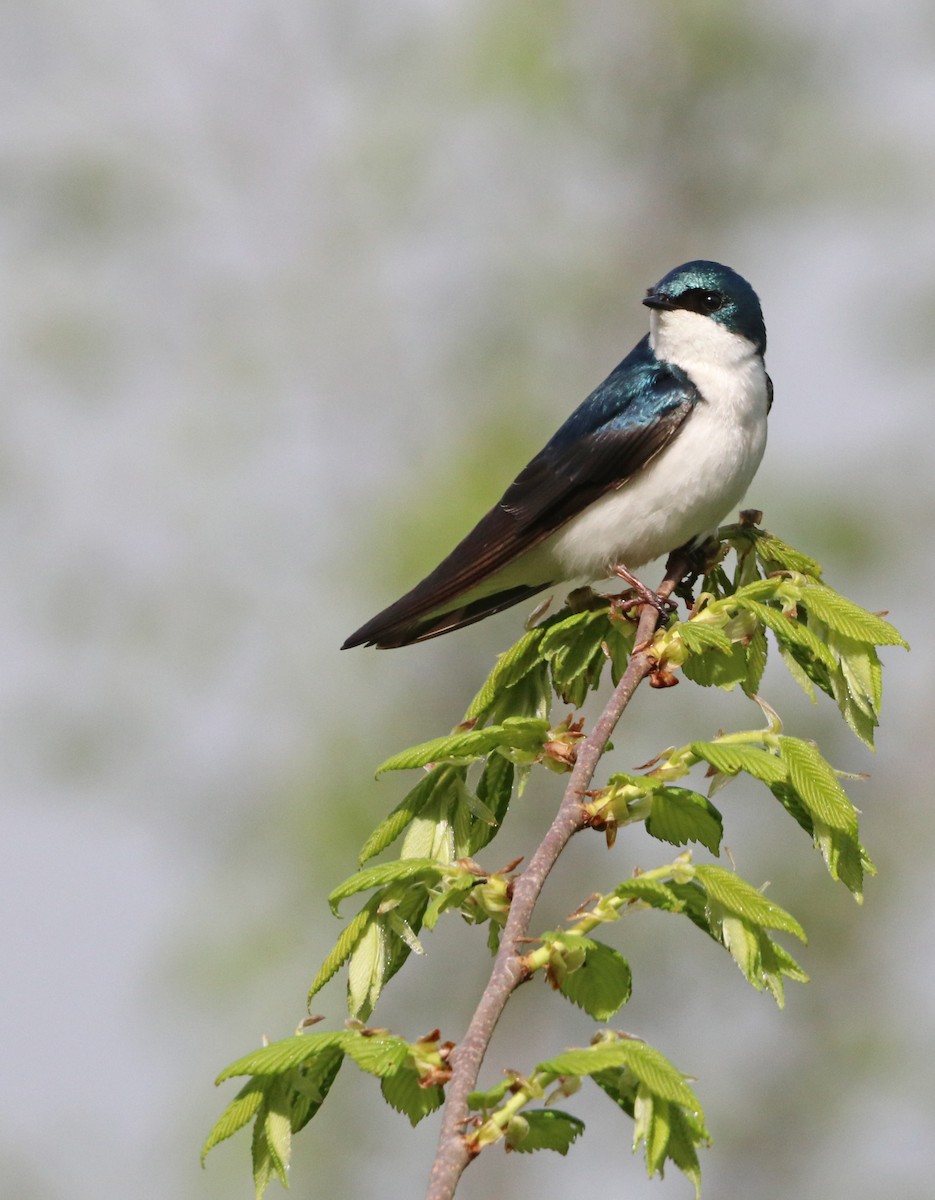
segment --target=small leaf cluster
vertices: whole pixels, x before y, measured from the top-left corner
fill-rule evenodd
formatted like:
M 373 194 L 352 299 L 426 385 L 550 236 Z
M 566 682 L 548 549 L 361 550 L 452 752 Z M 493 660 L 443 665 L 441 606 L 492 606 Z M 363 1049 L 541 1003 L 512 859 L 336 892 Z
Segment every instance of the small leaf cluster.
M 768 728 L 723 734 L 710 741 L 698 741 L 664 752 L 648 775 L 617 774 L 586 804 L 594 826 L 606 830 L 611 842 L 620 826 L 642 820 L 651 836 L 679 846 L 693 840 L 718 855 L 723 831 L 723 816 L 708 798 L 728 781 L 742 774 L 762 782 L 811 838 L 824 859 L 831 877 L 844 883 L 858 902 L 862 901 L 864 875 L 877 873 L 858 837 L 858 813 L 840 783 L 838 775 L 813 743 L 782 734 L 778 716 L 763 705 L 771 720 Z M 673 783 L 701 762 L 708 765 L 709 797 Z
M 392 755 L 376 773 L 419 770 L 420 778 L 365 840 L 355 872 L 331 891 L 331 908 L 365 895 L 310 985 L 309 1002 L 345 965 L 350 1028 L 334 1033 L 303 1033 L 240 1058 L 218 1077 L 251 1076 L 208 1136 L 205 1152 L 252 1120 L 254 1174 L 258 1197 L 274 1176 L 285 1182 L 292 1136 L 319 1110 L 346 1056 L 380 1079 L 383 1097 L 415 1123 L 442 1104 L 449 1046 L 437 1032 L 416 1042 L 365 1027 L 384 987 L 448 910 L 488 929 L 488 946 L 494 952 L 509 913 L 516 862 L 488 867 L 480 862 L 537 767 L 561 773 L 572 770 L 585 729 L 577 710 L 606 676 L 618 683 L 634 649 L 633 595 L 610 598 L 580 588 L 562 609 L 529 629 L 498 661 L 459 724 L 449 733 Z M 859 841 L 858 815 L 834 769 L 811 742 L 785 735 L 779 717 L 759 695 L 770 645 L 809 695 L 829 694 L 855 735 L 871 747 L 882 701 L 882 672 L 877 647 L 906 644 L 891 624 L 843 597 L 823 581 L 819 564 L 747 521 L 725 528 L 685 620 L 672 616 L 649 646 L 660 682 L 677 682 L 679 674 L 702 687 L 739 688 L 758 703 L 767 727 L 729 732 L 667 750 L 637 772 L 618 773 L 581 799 L 581 826 L 602 831 L 611 846 L 621 827 L 640 823 L 655 841 L 720 854 L 725 819 L 712 799 L 728 781 L 744 775 L 766 788 L 814 842 L 834 880 L 840 880 L 859 901 L 872 863 Z M 683 916 L 729 953 L 751 985 L 784 1004 L 784 980 L 806 982 L 807 975 L 776 936 L 806 940 L 797 920 L 732 871 L 699 862 L 685 849 L 670 863 L 640 871 L 603 896 L 592 897 L 564 928 L 539 932 L 520 962 L 525 978 L 538 973 L 554 990 L 603 1025 L 627 1003 L 633 986 L 630 965 L 618 949 L 592 936 L 599 927 L 650 908 Z M 634 1146 L 642 1144 L 650 1176 L 672 1161 L 699 1188 L 698 1149 L 709 1141 L 700 1106 L 684 1078 L 659 1052 L 638 1039 L 603 1030 L 588 1049 L 569 1051 L 472 1097 L 477 1118 L 465 1134 L 475 1153 L 498 1141 L 518 1153 L 549 1148 L 565 1154 L 584 1127 L 578 1118 L 550 1106 L 591 1078 L 634 1122 Z M 684 779 L 692 770 L 705 774 L 706 794 Z M 376 862 L 393 846 L 398 857 Z
M 758 693 L 767 659 L 767 632 L 771 633 L 782 661 L 813 701 L 818 689 L 834 699 L 844 719 L 857 737 L 872 748 L 882 700 L 882 667 L 876 647 L 907 644 L 895 628 L 881 616 L 870 613 L 825 584 L 818 564 L 765 531 L 743 524 L 722 529 L 721 555 L 706 575 L 688 621 L 673 623 L 658 635 L 654 647 L 662 669 L 680 667 L 687 678 L 703 686 L 717 686 L 728 691 L 740 685 L 749 696 Z M 735 549 L 738 561 L 731 580 L 723 567 L 723 555 L 729 547 Z
M 238 1076 L 251 1077 L 218 1119 L 202 1150 L 202 1160 L 215 1145 L 228 1138 L 253 1119 L 253 1167 L 256 1196 L 260 1197 L 274 1176 L 288 1187 L 287 1171 L 291 1155 L 291 1136 L 303 1128 L 323 1104 L 346 1057 L 352 1059 L 361 1070 L 380 1079 L 382 1095 L 391 1106 L 406 1115 L 414 1126 L 443 1103 L 442 1085 L 451 1076 L 446 1061 L 452 1045 L 440 1043 L 439 1030 L 411 1044 L 385 1031 L 359 1025 L 337 1032 L 301 1033 L 247 1054 L 230 1065 L 216 1079 L 217 1084 Z
M 564 1155 L 585 1127 L 577 1117 L 551 1106 L 553 1101 L 573 1095 L 587 1077 L 634 1120 L 633 1149 L 644 1146 L 648 1175 L 663 1175 L 666 1161 L 671 1161 L 695 1184 L 696 1196 L 700 1195 L 701 1179 L 696 1147 L 710 1143 L 700 1102 L 684 1076 L 652 1046 L 625 1034 L 604 1030 L 586 1048 L 570 1049 L 537 1065 L 527 1078 L 510 1072 L 501 1083 L 486 1091 L 473 1092 L 468 1106 L 482 1115 L 467 1139 L 476 1151 L 502 1140 L 507 1149 L 523 1153 L 546 1148 Z

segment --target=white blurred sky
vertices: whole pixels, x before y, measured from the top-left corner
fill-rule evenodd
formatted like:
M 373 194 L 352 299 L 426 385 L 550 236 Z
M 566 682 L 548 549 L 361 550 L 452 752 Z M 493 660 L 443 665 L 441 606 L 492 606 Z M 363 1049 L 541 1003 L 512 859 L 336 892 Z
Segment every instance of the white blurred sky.
M 532 247 L 541 201 L 547 230 L 599 264 L 614 215 L 601 190 L 615 171 L 569 133 L 527 144 L 522 120 L 479 104 L 447 132 L 444 113 L 466 108 L 445 86 L 470 5 L 298 3 L 37 3 L 6 15 L 0 46 L 0 223 L 3 408 L 0 615 L 4 651 L 0 690 L 5 788 L 0 948 L 4 969 L 3 1150 L 20 1197 L 250 1195 L 244 1142 L 233 1166 L 194 1167 L 203 1128 L 190 1128 L 189 1162 L 166 1157 L 184 1151 L 178 1110 L 209 1120 L 222 1101 L 207 1090 L 211 1075 L 263 1030 L 191 996 L 169 966 L 181 930 L 197 937 L 205 880 L 218 872 L 234 824 L 305 766 L 319 710 L 347 704 L 363 683 L 385 695 L 410 667 L 338 655 L 335 645 L 381 601 L 355 592 L 367 506 L 406 482 L 413 423 L 431 454 L 456 453 L 459 421 L 440 392 L 459 331 L 498 299 L 519 228 Z M 805 32 L 823 55 L 838 118 L 860 124 L 882 149 L 877 169 L 856 179 L 853 202 L 811 200 L 801 211 L 756 210 L 696 255 L 725 259 L 749 276 L 764 300 L 777 398 L 762 486 L 777 530 L 785 491 L 808 470 L 828 472 L 829 492 L 912 506 L 914 531 L 932 511 L 929 467 L 935 117 L 931 90 L 935 21 L 921 3 L 890 7 L 787 5 L 786 23 Z M 531 452 L 642 333 L 641 290 L 675 263 L 661 258 L 651 278 L 621 277 L 604 360 L 578 361 L 574 280 L 547 329 L 560 380 L 543 367 L 542 429 L 531 436 Z M 931 574 L 905 548 L 896 577 L 867 584 L 867 603 L 892 603 L 915 646 L 914 664 L 887 662 L 921 687 L 933 662 L 914 603 Z M 549 281 L 561 281 L 570 251 L 565 243 L 535 249 Z M 892 693 L 891 718 L 918 729 L 912 695 Z M 290 1004 L 300 1008 L 307 976 L 289 974 Z M 932 1036 L 930 979 L 916 1004 Z M 365 166 L 383 186 L 355 183 Z M 420 183 L 407 189 L 407 154 Z

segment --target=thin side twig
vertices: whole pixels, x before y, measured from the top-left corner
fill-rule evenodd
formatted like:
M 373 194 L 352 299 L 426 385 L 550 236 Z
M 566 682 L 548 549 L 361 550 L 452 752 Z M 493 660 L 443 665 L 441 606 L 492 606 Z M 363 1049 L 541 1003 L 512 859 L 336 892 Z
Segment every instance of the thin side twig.
M 569 839 L 584 827 L 586 819 L 581 799 L 590 786 L 596 768 L 617 723 L 640 683 L 651 673 L 655 661 L 646 649 L 659 621 L 658 611 L 649 604 L 641 607 L 633 651 L 626 670 L 588 738 L 579 745 L 576 761 L 556 816 L 522 874 L 515 880 L 509 913 L 491 975 L 466 1032 L 452 1056 L 453 1073 L 448 1084 L 437 1153 L 431 1171 L 426 1200 L 452 1200 L 460 1177 L 474 1153 L 464 1133 L 469 1116 L 467 1097 L 475 1087 L 480 1067 L 497 1023 L 512 992 L 525 980 L 520 945 L 529 932 L 532 914 L 547 877 Z M 683 553 L 672 554 L 658 595 L 667 598 L 687 572 L 688 563 Z

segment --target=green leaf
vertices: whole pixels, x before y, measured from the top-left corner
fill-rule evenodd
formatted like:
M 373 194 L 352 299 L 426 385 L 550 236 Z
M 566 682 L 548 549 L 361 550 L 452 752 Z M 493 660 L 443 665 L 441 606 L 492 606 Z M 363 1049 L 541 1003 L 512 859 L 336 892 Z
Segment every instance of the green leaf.
M 716 742 L 694 742 L 690 744 L 690 752 L 700 759 L 707 762 L 717 771 L 724 775 L 735 776 L 742 771 L 768 784 L 787 780 L 788 770 L 776 755 L 752 746 L 736 743 Z
M 715 649 L 689 657 L 682 666 L 682 670 L 686 677 L 700 686 L 716 686 L 728 692 L 745 681 L 748 673 L 747 652 L 744 646 L 740 642 L 730 644 L 728 654 Z
M 494 725 L 479 729 L 461 730 L 445 737 L 436 738 L 398 753 L 385 761 L 377 770 L 376 775 L 395 770 L 411 769 L 445 761 L 468 762 L 484 757 L 491 751 L 497 749 L 509 749 L 533 752 L 540 750 L 548 734 L 549 725 L 546 719 L 524 717 L 506 719 L 502 725 Z
M 694 1186 L 696 1200 L 700 1200 L 701 1192 L 701 1173 L 696 1146 L 710 1144 L 710 1138 L 703 1124 L 695 1121 L 680 1108 L 670 1106 L 669 1121 L 669 1136 L 666 1148 L 666 1155 Z
M 750 696 L 758 694 L 767 660 L 768 652 L 768 644 L 763 628 L 758 628 L 751 639 L 747 647 L 747 675 L 743 683 L 743 691 Z
M 365 1021 L 372 1011 L 386 978 L 389 952 L 388 943 L 389 934 L 385 924 L 375 912 L 369 915 L 369 920 L 352 953 L 348 964 L 347 997 L 348 1009 L 351 1014 Z
M 829 630 L 827 636 L 838 660 L 838 669 L 830 677 L 831 692 L 846 722 L 859 739 L 872 748 L 882 700 L 882 664 L 873 646 Z
M 413 1067 L 403 1066 L 394 1073 L 385 1075 L 381 1080 L 381 1090 L 385 1100 L 395 1109 L 406 1115 L 413 1126 L 417 1125 L 422 1119 L 440 1107 L 444 1100 L 444 1093 L 442 1087 L 436 1085 L 422 1086 L 419 1074 Z
M 526 1123 L 525 1134 L 521 1139 L 509 1143 L 511 1149 L 520 1153 L 530 1153 L 537 1150 L 547 1149 L 566 1155 L 571 1145 L 584 1130 L 584 1122 L 576 1117 L 557 1109 L 548 1108 L 529 1111 L 522 1113 Z
M 882 618 L 868 612 L 827 586 L 819 584 L 810 584 L 804 589 L 802 601 L 810 614 L 816 616 L 832 630 L 859 641 L 869 642 L 874 645 L 897 645 L 908 649 L 908 644 L 891 624 Z
M 267 1091 L 271 1085 L 271 1079 L 264 1077 L 249 1080 L 222 1113 L 211 1130 L 202 1148 L 201 1161 L 203 1166 L 207 1155 L 212 1148 L 233 1135 L 254 1117 L 262 1105 Z
M 643 877 L 637 876 L 623 882 L 617 886 L 612 894 L 616 897 L 632 902 L 642 902 L 652 907 L 670 911 L 678 910 L 683 906 L 670 885 Z
M 406 1063 L 410 1053 L 410 1047 L 403 1038 L 385 1034 L 369 1035 L 352 1031 L 345 1044 L 344 1048 L 348 1056 L 364 1071 L 382 1078 L 396 1073 Z
M 344 1060 L 344 1052 L 342 1048 L 337 1047 L 324 1050 L 309 1063 L 293 1071 L 291 1076 L 294 1089 L 292 1123 L 293 1132 L 298 1132 L 315 1116 L 326 1098 Z
M 734 597 L 738 606 L 751 613 L 764 625 L 771 629 L 780 643 L 803 650 L 819 662 L 823 663 L 829 670 L 833 670 L 836 664 L 830 648 L 818 638 L 814 632 L 803 622 L 785 615 L 781 610 L 739 593 Z
M 787 570 L 811 576 L 818 580 L 822 574 L 820 564 L 803 553 L 789 546 L 778 538 L 763 531 L 754 543 L 755 553 L 763 565 L 766 574 L 771 574 L 779 570 Z
M 357 944 L 369 925 L 380 898 L 375 896 L 351 921 L 342 932 L 333 948 L 318 971 L 309 989 L 307 1001 L 309 1005 L 314 995 L 323 988 L 351 956 Z
M 450 769 L 454 776 L 443 790 L 439 788 L 430 801 L 412 821 L 406 833 L 399 855 L 401 860 L 418 859 L 434 861 L 446 865 L 466 854 L 465 839 L 473 821 L 472 810 L 476 802 L 465 784 L 465 768 Z
M 807 940 L 804 931 L 798 922 L 786 911 L 769 900 L 750 884 L 732 872 L 714 865 L 697 865 L 695 869 L 695 876 L 704 888 L 709 898 L 728 911 L 755 925 L 790 933 L 803 942 Z
M 695 654 L 704 652 L 709 649 L 716 649 L 726 654 L 730 654 L 732 642 L 722 628 L 713 624 L 693 619 L 676 625 L 670 632 L 678 634 L 687 648 Z
M 477 797 L 490 811 L 494 819 L 494 825 L 480 820 L 475 821 L 472 827 L 466 857 L 473 857 L 497 835 L 506 815 L 512 794 L 514 775 L 514 764 L 502 755 L 495 752 L 489 756 L 477 785 Z
M 780 1009 L 784 1006 L 783 974 L 794 974 L 797 979 L 803 979 L 804 973 L 784 950 L 782 960 L 776 952 L 782 949 L 771 939 L 763 928 L 752 924 L 741 917 L 718 911 L 717 906 L 712 906 L 712 934 L 719 933 L 719 939 L 731 955 L 746 978 L 758 990 L 769 990 Z
M 602 647 L 611 630 L 608 605 L 605 601 L 600 609 L 577 612 L 549 628 L 543 637 L 541 651 L 550 664 L 554 690 L 565 702 L 580 707 L 589 690 L 597 687 L 608 657 Z
M 255 1196 L 260 1200 L 272 1179 L 277 1166 L 276 1161 L 267 1141 L 265 1120 L 266 1110 L 264 1106 L 254 1123 L 251 1150 Z M 276 1172 L 284 1187 L 288 1186 L 287 1175 L 283 1172 Z
M 232 1063 L 219 1074 L 215 1082 L 219 1084 L 227 1079 L 241 1075 L 269 1076 L 280 1075 L 291 1069 L 309 1062 L 317 1055 L 336 1048 L 343 1050 L 349 1035 L 345 1030 L 298 1035 L 275 1042 L 251 1052 Z
M 723 831 L 721 814 L 710 801 L 698 793 L 689 789 L 665 785 L 651 792 L 651 810 L 645 821 L 646 830 L 651 836 L 674 845 L 683 845 L 690 841 L 701 843 L 714 854 L 718 855 Z
M 580 946 L 585 952 L 584 960 L 578 968 L 568 970 L 559 986 L 560 993 L 584 1010 L 597 1021 L 607 1021 L 629 1000 L 632 988 L 632 977 L 628 963 L 615 949 L 595 940 L 575 934 L 562 934 L 555 939 L 570 947 Z
M 404 887 L 401 883 L 392 887 L 397 894 L 398 904 L 379 919 L 387 923 L 385 972 L 382 978 L 381 987 L 386 984 L 408 959 L 412 949 L 412 943 L 422 926 L 423 918 L 429 902 L 429 892 L 422 888 Z M 400 936 L 397 929 L 403 924 L 409 932 L 406 937 Z M 379 991 L 372 998 L 374 1005 Z
M 425 928 L 433 929 L 442 913 L 450 908 L 460 907 L 480 881 L 476 876 L 466 875 L 446 880 L 442 891 L 435 894 L 426 909 L 424 920 Z
M 780 755 L 788 770 L 788 780 L 800 797 L 813 818 L 832 828 L 840 830 L 856 838 L 858 827 L 857 813 L 840 784 L 833 770 L 812 744 L 786 735 L 779 738 Z
M 359 866 L 378 854 L 395 840 L 407 826 L 433 799 L 453 786 L 455 780 L 464 778 L 464 769 L 440 764 L 432 769 L 403 799 L 370 835 L 360 852 L 358 860 Z
M 329 896 L 329 901 L 332 911 L 336 913 L 341 900 L 359 892 L 386 885 L 405 882 L 413 885 L 417 882 L 430 886 L 438 881 L 444 873 L 444 866 L 435 860 L 426 858 L 407 858 L 369 867 L 355 873 L 336 887 Z
M 512 648 L 500 656 L 495 667 L 470 705 L 465 715 L 465 721 L 483 719 L 502 693 L 516 684 L 542 663 L 540 648 L 545 629 L 540 626 L 530 630 L 521 637 Z
M 622 1037 L 614 1041 L 604 1041 L 584 1049 L 569 1050 L 537 1065 L 537 1071 L 546 1071 L 558 1076 L 587 1076 L 611 1067 L 626 1067 L 654 1094 L 700 1113 L 700 1105 L 693 1091 L 689 1088 L 680 1072 L 658 1051 L 644 1042 L 635 1039 Z
M 267 1092 L 265 1110 L 263 1117 L 263 1136 L 265 1144 L 265 1151 L 271 1160 L 272 1166 L 283 1185 L 287 1186 L 287 1173 L 291 1158 L 292 1126 L 290 1108 L 291 1090 L 288 1078 L 280 1077 Z

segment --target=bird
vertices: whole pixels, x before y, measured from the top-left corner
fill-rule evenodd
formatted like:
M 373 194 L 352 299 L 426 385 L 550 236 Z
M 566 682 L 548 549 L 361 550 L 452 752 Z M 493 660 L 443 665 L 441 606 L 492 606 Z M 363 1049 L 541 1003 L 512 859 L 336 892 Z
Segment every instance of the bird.
M 649 308 L 649 331 L 570 416 L 513 481 L 496 504 L 426 578 L 351 634 L 341 649 L 364 645 L 387 649 L 419 642 L 465 627 L 563 582 L 592 582 L 618 575 L 648 592 L 631 573 L 671 550 L 699 545 L 742 500 L 762 460 L 774 387 L 765 369 L 766 331 L 760 302 L 750 283 L 730 267 L 704 259 L 678 265 L 647 290 L 641 302 Z

